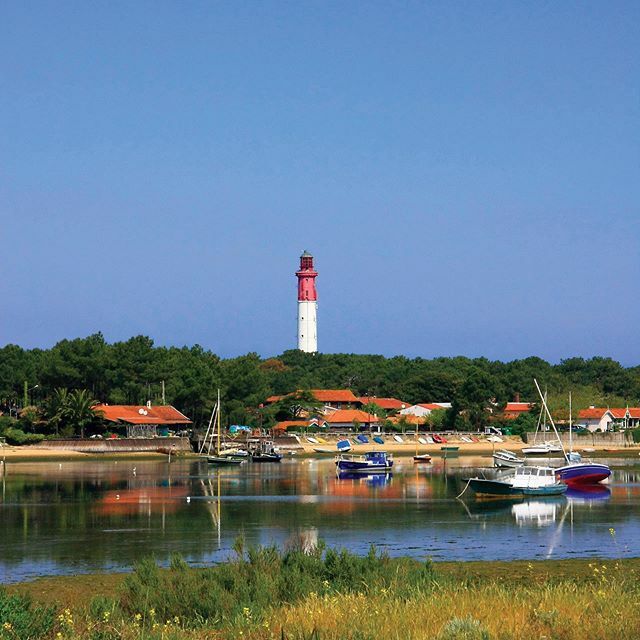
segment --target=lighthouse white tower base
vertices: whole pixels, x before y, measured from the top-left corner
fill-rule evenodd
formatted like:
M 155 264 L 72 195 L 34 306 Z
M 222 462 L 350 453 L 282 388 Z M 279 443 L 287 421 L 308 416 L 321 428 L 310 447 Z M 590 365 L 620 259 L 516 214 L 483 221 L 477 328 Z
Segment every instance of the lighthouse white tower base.
M 317 301 L 298 301 L 298 349 L 305 352 L 312 353 L 317 352 Z

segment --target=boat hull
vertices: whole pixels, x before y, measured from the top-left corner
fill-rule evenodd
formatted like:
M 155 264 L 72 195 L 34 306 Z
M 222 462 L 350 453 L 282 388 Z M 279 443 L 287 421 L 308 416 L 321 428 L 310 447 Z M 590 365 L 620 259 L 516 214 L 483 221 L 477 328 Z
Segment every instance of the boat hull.
M 551 485 L 539 487 L 514 487 L 511 483 L 500 481 L 475 478 L 469 480 L 469 486 L 478 496 L 495 497 L 504 497 L 509 496 L 513 497 L 532 496 L 551 496 L 564 494 L 567 490 L 567 485 L 563 483 L 558 483 Z
M 336 462 L 337 468 L 340 473 L 346 472 L 347 473 L 384 473 L 389 472 L 392 468 L 394 462 L 390 461 L 385 464 L 370 464 L 363 462 L 344 460 L 340 460 Z
M 413 457 L 414 463 L 431 463 L 432 459 L 432 457 L 428 454 L 424 454 L 420 455 L 416 455 Z
M 220 466 L 227 466 L 243 464 L 244 460 L 239 458 L 235 458 L 228 456 L 207 456 L 207 463 Z
M 251 462 L 264 463 L 271 462 L 276 463 L 280 463 L 282 459 L 282 455 L 278 454 L 270 454 L 265 453 L 261 454 L 251 454 Z
M 556 475 L 565 483 L 569 485 L 594 484 L 601 482 L 611 475 L 611 469 L 606 465 L 594 463 L 585 463 L 579 464 L 567 465 L 556 469 Z

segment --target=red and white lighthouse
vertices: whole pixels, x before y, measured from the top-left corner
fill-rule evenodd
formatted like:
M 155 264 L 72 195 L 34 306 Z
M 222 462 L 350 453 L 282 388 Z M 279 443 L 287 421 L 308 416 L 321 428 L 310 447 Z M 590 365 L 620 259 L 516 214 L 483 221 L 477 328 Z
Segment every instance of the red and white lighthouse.
M 313 256 L 305 250 L 300 258 L 300 267 L 296 274 L 298 281 L 298 349 L 310 353 L 317 352 L 317 294 L 315 280 L 318 274 L 313 265 Z

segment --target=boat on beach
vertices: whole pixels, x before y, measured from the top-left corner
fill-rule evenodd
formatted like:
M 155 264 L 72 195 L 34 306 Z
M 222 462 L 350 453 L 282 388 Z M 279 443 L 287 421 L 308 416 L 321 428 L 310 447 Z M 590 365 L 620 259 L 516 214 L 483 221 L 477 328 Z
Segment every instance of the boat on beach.
M 353 455 L 343 454 L 336 457 L 335 461 L 336 467 L 338 472 L 361 473 L 382 473 L 390 471 L 393 465 L 393 456 L 383 451 L 373 451 L 362 455 Z

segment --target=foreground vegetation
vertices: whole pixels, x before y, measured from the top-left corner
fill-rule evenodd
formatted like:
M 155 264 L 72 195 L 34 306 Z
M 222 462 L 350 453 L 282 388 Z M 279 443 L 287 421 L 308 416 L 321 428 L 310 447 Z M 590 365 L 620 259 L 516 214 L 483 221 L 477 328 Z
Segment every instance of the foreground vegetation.
M 68 599 L 64 604 L 34 604 L 26 590 L 37 591 L 37 582 L 0 592 L 0 639 L 85 638 L 89 640 L 132 639 L 230 638 L 321 640 L 378 640 L 382 638 L 445 640 L 496 640 L 546 638 L 581 640 L 585 637 L 622 640 L 640 638 L 640 617 L 635 613 L 640 589 L 637 578 L 640 561 L 630 560 L 607 562 L 584 561 L 434 564 L 406 559 L 391 559 L 372 550 L 365 558 L 320 547 L 307 552 L 299 547 L 282 552 L 272 547 L 244 550 L 238 542 L 236 559 L 209 569 L 190 568 L 179 558 L 174 558 L 169 569 L 159 569 L 152 560 L 143 560 L 126 578 L 114 576 L 103 585 L 112 595 L 94 595 L 99 580 L 76 578 L 55 578 L 52 583 L 84 585 L 74 591 L 56 590 Z

